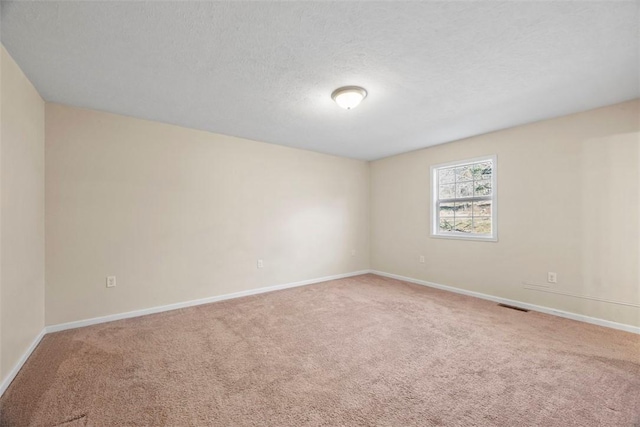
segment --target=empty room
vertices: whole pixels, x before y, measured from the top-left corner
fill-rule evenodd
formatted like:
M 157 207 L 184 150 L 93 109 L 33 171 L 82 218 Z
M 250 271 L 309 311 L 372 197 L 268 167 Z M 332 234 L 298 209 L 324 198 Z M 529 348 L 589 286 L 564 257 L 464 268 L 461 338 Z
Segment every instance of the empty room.
M 186 1 L 1 1 L 0 14 L 0 426 L 275 426 L 581 426 L 640 427 L 640 1 Z

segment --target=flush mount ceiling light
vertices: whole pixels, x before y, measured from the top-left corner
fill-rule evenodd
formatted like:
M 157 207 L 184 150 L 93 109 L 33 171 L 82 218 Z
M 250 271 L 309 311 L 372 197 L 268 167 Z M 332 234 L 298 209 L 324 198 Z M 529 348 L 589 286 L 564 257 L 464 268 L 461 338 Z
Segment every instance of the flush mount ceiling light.
M 331 95 L 332 99 L 341 107 L 348 110 L 352 109 L 359 105 L 362 101 L 367 95 L 367 92 L 364 88 L 356 86 L 347 86 L 336 89 Z

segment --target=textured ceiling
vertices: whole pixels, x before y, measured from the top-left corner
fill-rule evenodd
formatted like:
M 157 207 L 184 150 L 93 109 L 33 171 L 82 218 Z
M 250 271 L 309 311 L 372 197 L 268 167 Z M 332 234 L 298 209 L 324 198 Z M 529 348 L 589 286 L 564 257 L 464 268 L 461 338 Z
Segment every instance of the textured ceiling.
M 2 2 L 2 42 L 47 101 L 101 110 L 247 138 L 362 159 L 377 158 L 521 124 L 616 103 L 639 96 L 639 2 L 336 2 L 46 2 Z M 336 87 L 353 84 L 364 86 L 370 94 L 357 110 L 346 111 L 336 106 L 329 96 Z

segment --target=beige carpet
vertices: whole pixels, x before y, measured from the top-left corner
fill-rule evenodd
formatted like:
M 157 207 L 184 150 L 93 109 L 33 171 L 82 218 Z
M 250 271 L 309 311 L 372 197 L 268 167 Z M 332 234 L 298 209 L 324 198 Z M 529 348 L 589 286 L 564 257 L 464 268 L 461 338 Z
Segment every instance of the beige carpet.
M 640 336 L 532 312 L 526 313 L 499 307 L 493 303 L 371 275 L 362 276 L 46 335 L 1 400 L 1 426 L 376 426 L 632 426 L 640 424 Z

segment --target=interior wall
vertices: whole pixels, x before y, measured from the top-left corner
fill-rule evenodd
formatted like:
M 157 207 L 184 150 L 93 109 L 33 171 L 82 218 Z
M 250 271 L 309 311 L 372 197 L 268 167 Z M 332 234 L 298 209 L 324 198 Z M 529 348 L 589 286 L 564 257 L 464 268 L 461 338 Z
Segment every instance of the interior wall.
M 4 379 L 42 330 L 44 325 L 44 178 L 45 104 L 41 97 L 5 49 L 1 47 L 1 141 L 0 172 L 1 176 L 0 195 L 0 294 L 0 332 L 1 348 L 0 377 Z
M 2 106 L 2 85 L 2 72 L 5 54 L 4 47 L 0 43 L 0 384 L 4 382 L 5 376 L 2 367 L 2 354 L 3 350 L 2 341 L 2 265 L 2 201 L 2 187 L 1 183 L 2 173 Z M 0 14 L 2 6 L 0 2 Z
M 617 105 L 492 133 L 371 162 L 371 266 L 376 270 L 636 326 L 640 326 L 640 274 L 638 268 L 640 261 L 639 241 L 640 229 L 640 101 L 636 100 Z M 430 238 L 430 165 L 476 157 L 497 154 L 499 242 L 486 242 Z M 547 272 L 558 273 L 558 284 L 547 284 Z M 550 287 L 537 290 L 525 289 L 525 283 Z M 427 257 L 424 264 L 419 263 L 419 255 Z M 612 300 L 607 302 L 579 297 Z
M 2 367 L 2 354 L 3 350 L 2 341 L 2 266 L 2 195 L 2 187 L 1 183 L 2 173 L 2 106 L 2 72 L 5 53 L 4 52 L 4 46 L 0 46 L 0 384 L 4 381 L 5 377 Z M 0 2 L 0 12 L 2 7 Z
M 50 325 L 263 287 L 369 269 L 369 163 L 126 117 L 47 103 L 46 110 L 46 323 Z M 106 288 L 106 276 L 117 276 L 117 287 Z M 263 259 L 264 268 L 257 268 L 257 259 Z

